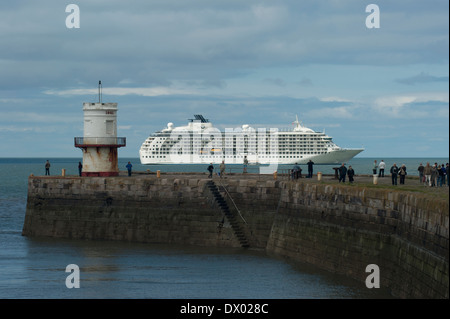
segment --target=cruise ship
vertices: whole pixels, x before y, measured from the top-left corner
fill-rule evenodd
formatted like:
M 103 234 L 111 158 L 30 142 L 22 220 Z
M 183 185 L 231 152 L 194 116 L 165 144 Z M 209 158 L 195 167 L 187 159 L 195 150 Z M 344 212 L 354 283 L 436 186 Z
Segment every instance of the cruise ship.
M 201 115 L 197 114 L 194 119 L 190 119 L 187 125 L 175 127 L 173 123 L 168 123 L 166 128 L 151 135 L 144 141 L 139 152 L 141 164 L 197 164 L 212 163 L 216 164 L 224 162 L 230 164 L 305 164 L 311 160 L 315 164 L 333 164 L 347 162 L 365 149 L 357 148 L 352 149 L 339 147 L 333 142 L 331 137 L 322 132 L 317 132 L 304 126 L 299 122 L 297 116 L 293 128 L 289 130 L 279 130 L 275 128 L 254 128 L 246 124 L 236 128 L 228 128 L 223 132 L 214 127 L 212 123 Z

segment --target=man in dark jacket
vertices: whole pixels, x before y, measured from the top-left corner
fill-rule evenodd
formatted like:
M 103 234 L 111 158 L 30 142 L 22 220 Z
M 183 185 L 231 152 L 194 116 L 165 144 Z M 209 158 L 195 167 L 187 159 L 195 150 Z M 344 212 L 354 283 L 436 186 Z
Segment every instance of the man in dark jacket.
M 339 169 L 339 184 L 341 181 L 341 179 L 344 184 L 345 182 L 345 180 L 347 172 L 347 168 L 345 167 L 345 163 L 343 163 Z
M 314 161 L 313 163 L 310 159 L 308 163 L 307 162 L 308 170 L 308 178 L 312 178 L 313 174 L 313 169 Z
M 392 185 L 397 185 L 397 180 L 399 169 L 396 165 L 396 163 L 394 163 L 390 170 L 392 181 Z
M 354 171 L 351 165 L 350 165 L 348 170 L 347 173 L 349 178 L 349 182 L 352 183 L 353 183 L 354 179 L 355 172 Z
M 209 175 L 208 178 L 212 178 L 213 170 L 214 172 L 214 167 L 212 163 L 208 166 L 207 170 L 209 171 Z
M 83 166 L 81 162 L 79 162 L 78 167 L 79 175 L 81 178 L 82 174 L 82 168 Z
M 47 160 L 45 166 L 45 175 L 50 175 L 50 168 L 51 164 L 50 164 L 49 160 Z
M 132 170 L 132 166 L 131 162 L 128 162 L 128 164 L 126 166 L 128 172 L 128 176 L 131 176 Z
M 424 181 L 424 167 L 422 163 L 420 163 L 420 164 L 417 170 L 418 170 L 419 174 L 419 182 L 421 185 Z

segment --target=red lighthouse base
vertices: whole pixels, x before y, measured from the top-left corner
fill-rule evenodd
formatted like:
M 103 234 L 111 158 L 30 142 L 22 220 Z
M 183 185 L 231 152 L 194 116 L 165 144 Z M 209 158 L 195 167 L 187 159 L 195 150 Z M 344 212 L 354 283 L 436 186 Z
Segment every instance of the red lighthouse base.
M 88 177 L 106 177 L 117 176 L 120 174 L 117 172 L 82 172 L 81 176 Z

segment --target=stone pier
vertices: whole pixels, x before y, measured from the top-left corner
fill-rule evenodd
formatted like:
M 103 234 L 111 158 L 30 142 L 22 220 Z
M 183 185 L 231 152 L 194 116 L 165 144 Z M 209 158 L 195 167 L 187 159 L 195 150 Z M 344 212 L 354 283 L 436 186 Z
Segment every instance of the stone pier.
M 311 264 L 334 273 L 342 274 L 363 282 L 367 276 L 365 269 L 368 264 L 377 264 L 380 269 L 382 286 L 389 288 L 394 296 L 405 298 L 448 298 L 449 224 L 448 199 L 431 197 L 426 194 L 350 185 L 332 184 L 325 182 L 274 180 L 272 176 L 263 177 L 242 175 L 213 180 L 221 196 L 216 195 L 207 184 L 210 180 L 199 174 L 164 174 L 159 177 L 144 174 L 131 177 L 33 177 L 29 177 L 27 209 L 22 235 L 99 240 L 115 240 L 152 243 L 179 243 L 208 246 L 241 247 L 244 238 L 250 248 L 264 249 L 270 254 L 287 258 L 293 261 Z M 222 197 L 226 203 L 218 202 Z

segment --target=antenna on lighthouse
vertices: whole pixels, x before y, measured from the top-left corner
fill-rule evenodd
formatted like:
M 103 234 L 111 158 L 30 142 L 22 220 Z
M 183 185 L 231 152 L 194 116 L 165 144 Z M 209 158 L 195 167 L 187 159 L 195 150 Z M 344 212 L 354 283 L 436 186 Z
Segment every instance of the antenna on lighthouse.
M 99 103 L 102 103 L 102 85 L 100 80 L 98 85 L 99 97 Z

